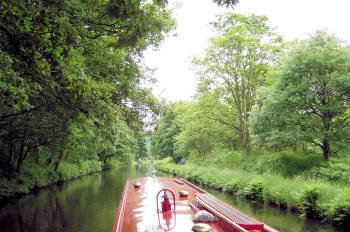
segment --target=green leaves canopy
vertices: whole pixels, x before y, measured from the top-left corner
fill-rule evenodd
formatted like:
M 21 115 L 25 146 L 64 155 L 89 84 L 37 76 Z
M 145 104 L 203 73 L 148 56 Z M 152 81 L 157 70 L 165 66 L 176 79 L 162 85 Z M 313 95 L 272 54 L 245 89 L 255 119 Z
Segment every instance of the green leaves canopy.
M 86 152 L 65 151 L 67 147 L 102 152 L 102 147 L 71 146 L 67 136 L 73 140 L 84 134 L 83 141 L 88 142 L 97 136 L 106 139 L 105 147 L 114 146 L 117 138 L 125 133 L 132 137 L 139 133 L 130 132 L 143 129 L 137 110 L 147 108 L 147 104 L 155 102 L 142 87 L 145 77 L 139 61 L 142 50 L 151 45 L 156 46 L 166 33 L 173 28 L 174 22 L 163 1 L 124 0 L 120 1 L 92 1 L 62 0 L 46 1 L 39 0 L 31 1 L 18 0 L 20 1 L 2 1 L 0 7 L 0 66 L 0 176 L 10 177 L 18 172 L 28 155 L 37 156 L 38 145 L 50 147 L 52 156 L 47 159 L 47 165 L 54 163 L 56 168 L 62 158 L 74 153 L 83 156 Z M 95 128 L 97 122 L 106 126 L 111 123 L 109 132 Z M 130 155 L 137 150 L 131 141 L 130 147 L 123 150 Z M 114 134 L 114 136 L 96 135 L 96 133 Z M 117 115 L 115 120 L 108 120 L 113 115 Z M 85 124 L 81 118 L 87 119 Z M 88 127 L 93 127 L 90 132 Z M 124 145 L 129 144 L 125 140 Z
M 277 80 L 274 91 L 267 99 L 267 103 L 262 112 L 256 119 L 255 132 L 263 136 L 265 140 L 272 140 L 278 137 L 287 138 L 291 144 L 295 141 L 304 141 L 318 146 L 322 149 L 324 159 L 327 159 L 331 153 L 332 147 L 336 150 L 335 144 L 339 143 L 349 136 L 347 128 L 349 123 L 350 69 L 350 55 L 349 48 L 343 45 L 339 39 L 324 32 L 318 32 L 312 37 L 293 46 L 281 63 L 278 68 L 275 75 Z
M 266 75 L 270 67 L 278 59 L 283 43 L 282 39 L 274 33 L 267 24 L 267 18 L 263 16 L 252 15 L 248 16 L 237 14 L 228 13 L 218 17 L 217 21 L 213 22 L 212 24 L 217 34 L 211 41 L 211 45 L 203 58 L 198 58 L 194 60 L 194 64 L 197 65 L 199 75 L 203 84 L 208 86 L 206 90 L 215 92 L 219 99 L 226 102 L 230 112 L 234 112 L 238 120 L 234 123 L 231 123 L 240 136 L 241 142 L 241 147 L 247 155 L 250 150 L 249 119 L 251 110 L 258 105 L 257 93 L 257 89 L 265 84 L 266 80 Z

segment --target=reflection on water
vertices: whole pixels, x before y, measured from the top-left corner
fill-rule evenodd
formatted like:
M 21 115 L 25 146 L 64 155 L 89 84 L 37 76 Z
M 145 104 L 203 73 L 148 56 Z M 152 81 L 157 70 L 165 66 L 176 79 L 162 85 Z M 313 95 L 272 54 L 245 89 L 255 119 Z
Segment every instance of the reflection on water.
M 43 189 L 36 193 L 30 194 L 0 209 L 0 231 L 6 232 L 40 231 L 84 231 L 88 232 L 97 231 L 110 231 L 112 227 L 121 195 L 123 190 L 124 184 L 127 179 L 142 176 L 151 176 L 151 168 L 147 165 L 135 165 L 133 166 L 126 166 L 84 177 L 59 185 L 54 185 L 47 188 Z M 338 230 L 329 225 L 321 225 L 320 223 L 304 220 L 290 213 L 269 207 L 265 207 L 248 203 L 242 200 L 238 200 L 219 192 L 208 190 L 214 195 L 250 214 L 264 222 L 282 231 L 291 232 L 334 232 Z
M 9 231 L 90 231 L 110 231 L 112 227 L 119 201 L 126 179 L 133 178 L 141 176 L 150 175 L 149 167 L 145 165 L 135 165 L 133 166 L 127 166 L 80 178 L 60 185 L 56 185 L 43 189 L 36 193 L 30 194 L 20 199 L 16 202 L 8 205 L 0 209 L 0 231 L 6 232 Z

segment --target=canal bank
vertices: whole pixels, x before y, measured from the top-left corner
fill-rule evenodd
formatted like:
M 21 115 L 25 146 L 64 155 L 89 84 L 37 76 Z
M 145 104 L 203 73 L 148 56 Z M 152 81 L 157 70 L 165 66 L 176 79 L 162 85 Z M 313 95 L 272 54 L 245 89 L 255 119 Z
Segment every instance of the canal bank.
M 202 165 L 191 164 L 181 165 L 165 162 L 156 162 L 155 166 L 157 169 L 170 174 L 182 177 L 199 185 L 214 195 L 242 210 L 262 221 L 281 231 L 300 232 L 309 231 L 307 232 L 322 231 L 346 231 L 346 228 L 339 228 L 330 223 L 326 223 L 322 221 L 301 216 L 303 204 L 302 199 L 310 200 L 310 207 L 314 207 L 312 200 L 318 200 L 308 198 L 309 195 L 302 196 L 310 192 L 304 192 L 297 183 L 292 182 L 294 190 L 287 188 L 288 180 L 280 180 L 279 182 L 285 182 L 284 189 L 274 180 L 269 180 L 271 185 L 270 189 L 266 188 L 263 175 L 258 176 L 251 173 L 246 173 L 211 167 Z M 271 199 L 267 201 L 267 194 L 268 190 L 272 190 L 276 192 L 276 197 L 278 194 L 283 195 L 290 199 L 289 204 L 294 200 L 295 207 L 288 206 L 286 201 L 282 202 L 275 202 Z M 318 202 L 313 202 L 318 207 Z M 300 193 L 297 191 L 303 191 Z

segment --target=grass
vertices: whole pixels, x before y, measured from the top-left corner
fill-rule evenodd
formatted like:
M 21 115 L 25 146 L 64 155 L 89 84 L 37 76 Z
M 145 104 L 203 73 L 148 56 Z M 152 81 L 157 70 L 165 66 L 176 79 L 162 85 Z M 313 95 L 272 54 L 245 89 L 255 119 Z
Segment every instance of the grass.
M 240 156 L 234 158 L 230 157 L 230 161 L 212 156 L 204 164 L 197 159 L 188 160 L 187 165 L 180 165 L 176 164 L 170 159 L 155 162 L 155 166 L 159 169 L 187 179 L 214 189 L 227 192 L 237 197 L 243 197 L 249 200 L 265 204 L 272 204 L 283 209 L 290 210 L 296 212 L 301 216 L 332 222 L 337 225 L 343 227 L 350 226 L 350 191 L 347 183 L 343 181 L 330 181 L 328 177 L 323 178 L 320 174 L 317 176 L 309 174 L 316 168 L 326 168 L 321 162 L 315 161 L 313 163 L 298 165 L 298 163 L 307 162 L 307 159 L 314 156 L 298 158 L 294 163 L 290 154 L 286 154 L 286 157 L 279 158 L 274 155 L 272 155 L 263 161 L 261 157 L 250 158 L 245 160 Z M 284 167 L 288 170 L 282 170 L 278 173 L 281 168 L 278 168 L 273 171 L 273 167 L 290 162 L 292 167 Z

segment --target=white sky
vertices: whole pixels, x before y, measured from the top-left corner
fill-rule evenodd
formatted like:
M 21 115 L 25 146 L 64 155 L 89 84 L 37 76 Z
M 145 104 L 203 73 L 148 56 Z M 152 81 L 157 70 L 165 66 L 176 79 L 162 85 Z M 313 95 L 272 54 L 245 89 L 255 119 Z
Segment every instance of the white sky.
M 208 23 L 213 20 L 215 15 L 228 10 L 238 13 L 253 13 L 261 15 L 265 15 L 269 18 L 270 26 L 276 28 L 276 32 L 280 34 L 285 40 L 289 41 L 296 38 L 301 39 L 305 38 L 319 29 L 326 29 L 346 41 L 350 41 L 350 0 L 344 0 L 241 0 L 234 10 L 223 7 L 219 7 L 210 0 L 177 0 L 181 5 L 179 9 L 174 10 L 174 15 L 177 21 L 176 37 L 172 36 L 168 36 L 162 43 L 158 51 L 148 50 L 145 54 L 145 63 L 152 68 L 156 68 L 155 75 L 158 81 L 153 91 L 155 95 L 168 101 L 190 100 L 195 93 L 196 87 L 196 78 L 191 67 L 191 58 L 196 55 L 200 54 L 207 47 L 211 32 Z M 170 0 L 169 3 L 172 9 L 175 5 L 175 0 Z

